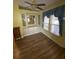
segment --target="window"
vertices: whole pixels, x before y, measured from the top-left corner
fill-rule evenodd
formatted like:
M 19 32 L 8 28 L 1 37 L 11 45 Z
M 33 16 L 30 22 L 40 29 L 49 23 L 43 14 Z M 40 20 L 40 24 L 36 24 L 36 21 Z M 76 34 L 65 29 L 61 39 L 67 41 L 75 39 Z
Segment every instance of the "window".
M 49 19 L 46 15 L 44 18 L 44 28 L 45 30 L 49 30 Z
M 56 17 L 53 15 L 51 15 L 49 19 L 46 15 L 44 18 L 44 29 L 51 32 L 52 33 L 58 36 L 59 36 L 59 22 L 58 17 Z
M 23 26 L 26 26 L 25 15 L 26 14 L 21 14 Z
M 28 24 L 34 24 L 35 22 L 35 16 L 31 15 L 28 17 Z
M 51 15 L 50 18 L 51 19 L 50 22 L 50 32 L 56 35 L 59 35 L 59 24 L 58 17 L 56 17 L 53 15 Z

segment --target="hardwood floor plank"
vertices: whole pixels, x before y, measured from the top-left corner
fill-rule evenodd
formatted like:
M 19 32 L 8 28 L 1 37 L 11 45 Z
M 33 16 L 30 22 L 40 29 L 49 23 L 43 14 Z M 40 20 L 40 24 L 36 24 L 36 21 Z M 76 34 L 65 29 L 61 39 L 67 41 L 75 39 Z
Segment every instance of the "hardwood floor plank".
M 13 53 L 14 57 L 13 55 L 14 58 L 12 59 L 65 59 L 65 49 L 61 47 L 51 40 L 46 36 L 45 35 L 41 33 L 37 33 L 37 34 L 32 35 L 24 37 L 24 38 L 15 42 L 16 43 L 16 47 L 14 47 L 14 53 L 13 51 L 14 55 Z

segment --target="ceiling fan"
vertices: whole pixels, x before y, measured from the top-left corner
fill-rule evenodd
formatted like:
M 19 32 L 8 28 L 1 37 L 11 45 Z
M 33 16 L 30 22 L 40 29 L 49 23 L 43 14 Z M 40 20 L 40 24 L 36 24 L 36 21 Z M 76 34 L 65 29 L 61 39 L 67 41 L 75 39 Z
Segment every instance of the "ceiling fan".
M 42 3 L 38 4 L 34 1 L 36 0 L 32 0 L 32 3 L 25 1 L 23 1 L 31 6 L 27 7 L 24 7 L 19 5 L 19 9 L 22 9 L 34 11 L 44 10 L 44 9 L 39 6 L 46 6 L 46 4 Z M 37 9 L 38 9 L 39 10 L 37 10 Z

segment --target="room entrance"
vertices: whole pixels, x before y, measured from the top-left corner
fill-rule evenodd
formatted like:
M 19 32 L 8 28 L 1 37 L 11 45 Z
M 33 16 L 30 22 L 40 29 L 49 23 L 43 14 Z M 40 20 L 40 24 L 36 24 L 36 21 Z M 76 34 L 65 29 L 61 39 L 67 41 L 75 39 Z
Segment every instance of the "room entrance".
M 31 15 L 24 14 L 23 16 L 22 14 L 23 27 L 23 31 L 24 31 L 23 35 L 25 36 L 34 34 L 40 32 L 40 28 L 38 22 L 39 24 L 38 20 L 38 16 L 37 15 L 29 14 Z

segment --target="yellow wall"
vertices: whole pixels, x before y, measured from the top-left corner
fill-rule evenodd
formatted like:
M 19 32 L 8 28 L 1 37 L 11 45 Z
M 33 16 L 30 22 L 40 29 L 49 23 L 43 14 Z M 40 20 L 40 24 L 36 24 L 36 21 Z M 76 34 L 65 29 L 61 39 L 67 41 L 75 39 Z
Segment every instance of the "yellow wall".
M 21 16 L 19 12 L 18 5 L 18 0 L 13 0 L 13 27 L 20 27 L 21 33 L 22 36 L 22 25 Z
M 21 14 L 26 14 L 24 13 L 32 15 L 30 14 L 34 15 L 33 14 L 37 16 L 39 15 L 39 13 L 34 11 L 22 10 L 18 9 L 18 2 L 20 1 L 16 0 L 13 0 L 13 27 L 20 27 L 21 35 L 22 37 L 23 35 L 23 26 L 22 21 Z

